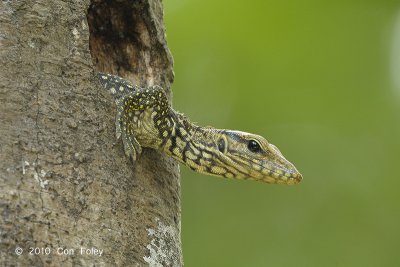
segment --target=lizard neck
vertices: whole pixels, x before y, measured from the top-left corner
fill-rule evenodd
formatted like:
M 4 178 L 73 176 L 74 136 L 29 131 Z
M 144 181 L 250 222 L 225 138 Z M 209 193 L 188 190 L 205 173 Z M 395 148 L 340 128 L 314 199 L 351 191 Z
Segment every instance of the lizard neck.
M 203 173 L 213 174 L 211 170 L 214 164 L 213 163 L 216 157 L 215 153 L 218 149 L 216 142 L 216 136 L 219 130 L 215 129 L 216 128 L 202 127 L 198 126 L 189 121 L 185 116 L 172 110 L 170 111 L 171 126 L 169 134 L 163 141 L 160 147 L 163 151 L 195 171 Z

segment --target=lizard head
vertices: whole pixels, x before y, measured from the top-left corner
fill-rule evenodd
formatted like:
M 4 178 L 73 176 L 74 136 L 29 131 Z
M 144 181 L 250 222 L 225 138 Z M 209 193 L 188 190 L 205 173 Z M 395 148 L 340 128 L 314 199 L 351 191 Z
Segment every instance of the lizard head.
M 297 170 L 293 164 L 286 160 L 278 148 L 259 135 L 238 131 L 222 130 L 216 137 L 216 145 L 220 153 L 217 158 L 220 166 L 227 170 L 226 177 L 232 176 L 232 178 L 250 179 L 269 183 L 288 184 L 290 185 L 299 183 L 302 179 L 302 175 Z

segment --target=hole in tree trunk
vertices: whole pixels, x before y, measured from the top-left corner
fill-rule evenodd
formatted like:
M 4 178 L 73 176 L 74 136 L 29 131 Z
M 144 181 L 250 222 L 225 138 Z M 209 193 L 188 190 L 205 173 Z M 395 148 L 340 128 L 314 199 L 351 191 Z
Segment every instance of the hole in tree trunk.
M 88 24 L 90 33 L 89 42 L 91 54 L 94 66 L 99 71 L 116 74 L 120 76 L 128 78 L 132 81 L 142 83 L 152 76 L 151 70 L 152 56 L 151 43 L 147 25 L 149 25 L 144 18 L 148 18 L 147 13 L 148 9 L 142 1 L 100 1 L 92 0 L 87 15 Z

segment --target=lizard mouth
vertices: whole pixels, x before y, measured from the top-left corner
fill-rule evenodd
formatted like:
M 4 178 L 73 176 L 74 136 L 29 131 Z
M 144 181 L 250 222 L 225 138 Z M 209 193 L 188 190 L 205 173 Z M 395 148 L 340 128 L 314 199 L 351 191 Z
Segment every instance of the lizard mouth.
M 284 184 L 292 185 L 297 184 L 301 182 L 303 178 L 301 174 L 294 166 L 294 165 L 286 161 L 284 165 L 267 162 L 261 162 L 259 163 L 253 163 L 253 167 L 250 173 L 250 175 L 254 177 L 255 180 L 260 180 L 267 183 Z M 258 169 L 259 171 L 255 170 Z
M 293 164 L 286 160 L 281 163 L 277 163 L 269 161 L 261 160 L 257 162 L 254 161 L 245 163 L 247 159 L 240 157 L 241 164 L 247 165 L 249 172 L 247 173 L 250 179 L 256 180 L 268 183 L 275 184 L 286 184 L 291 185 L 298 184 L 303 178 L 300 172 L 295 168 Z M 236 162 L 238 159 L 236 157 Z
M 281 170 L 274 168 L 270 169 L 266 168 L 262 170 L 263 177 L 260 179 L 268 183 L 287 184 L 291 185 L 300 183 L 302 180 L 302 176 L 296 169 L 295 171 L 291 170 L 290 171 L 286 169 L 285 170 Z

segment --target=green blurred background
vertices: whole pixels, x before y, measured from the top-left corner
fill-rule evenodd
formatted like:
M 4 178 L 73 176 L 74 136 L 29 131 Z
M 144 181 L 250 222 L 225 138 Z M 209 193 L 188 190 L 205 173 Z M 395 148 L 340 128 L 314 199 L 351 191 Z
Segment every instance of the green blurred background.
M 278 147 L 289 160 L 293 162 L 303 175 L 303 182 L 295 186 L 270 185 L 256 182 L 229 180 L 197 174 L 182 166 L 182 239 L 185 265 L 190 267 L 203 266 L 400 266 L 400 137 L 400 2 L 371 0 L 321 1 L 255 1 L 164 0 L 168 42 L 175 61 L 175 81 L 173 87 L 174 107 L 199 124 L 246 131 L 262 135 Z

